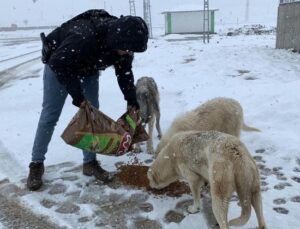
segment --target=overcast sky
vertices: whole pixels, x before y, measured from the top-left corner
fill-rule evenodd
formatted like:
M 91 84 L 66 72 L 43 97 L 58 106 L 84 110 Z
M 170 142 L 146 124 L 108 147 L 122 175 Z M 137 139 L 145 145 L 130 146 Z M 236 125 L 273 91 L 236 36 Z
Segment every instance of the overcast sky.
M 91 8 L 104 8 L 112 14 L 118 16 L 122 14 L 129 14 L 129 0 L 50 0 L 0 0 L 0 26 L 9 26 L 14 23 L 20 26 L 29 25 L 57 25 L 77 14 Z M 211 7 L 219 9 L 216 15 L 216 23 L 223 23 L 227 24 L 232 23 L 243 23 L 245 20 L 246 4 L 246 0 L 210 0 Z M 262 23 L 275 24 L 276 22 L 278 0 L 250 0 L 250 7 L 249 18 L 251 23 Z M 167 9 L 171 9 L 183 5 L 190 4 L 194 5 L 198 4 L 201 8 L 204 2 L 201 0 L 151 0 L 152 9 L 152 16 L 153 26 L 163 26 L 164 22 L 161 12 Z M 143 0 L 136 0 L 137 15 L 142 16 Z

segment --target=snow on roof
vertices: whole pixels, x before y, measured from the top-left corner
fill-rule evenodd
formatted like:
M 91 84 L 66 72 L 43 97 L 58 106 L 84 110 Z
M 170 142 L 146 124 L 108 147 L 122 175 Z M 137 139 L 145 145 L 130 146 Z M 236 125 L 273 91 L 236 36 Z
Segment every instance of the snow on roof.
M 167 9 L 162 12 L 162 13 L 173 12 L 182 12 L 186 11 L 184 12 L 191 11 L 202 11 L 203 9 L 203 4 L 187 4 L 183 5 L 179 5 L 171 9 Z M 211 11 L 215 11 L 219 9 L 213 8 L 208 9 Z

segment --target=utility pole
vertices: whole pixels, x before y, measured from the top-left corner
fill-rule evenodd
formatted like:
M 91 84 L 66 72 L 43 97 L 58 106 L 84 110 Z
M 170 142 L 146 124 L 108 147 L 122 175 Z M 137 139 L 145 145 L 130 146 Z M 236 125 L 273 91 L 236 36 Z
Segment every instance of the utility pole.
M 130 15 L 135 16 L 136 16 L 136 15 L 135 0 L 129 0 L 129 3 Z
M 245 22 L 247 22 L 248 24 L 249 20 L 249 0 L 246 0 L 246 7 L 245 18 Z
M 151 9 L 150 0 L 144 0 L 143 3 L 143 17 L 148 27 L 149 32 L 149 36 L 150 38 L 154 37 L 152 35 L 152 28 L 151 13 Z
M 203 43 L 206 43 L 206 40 L 209 44 L 210 28 L 210 17 L 209 4 L 209 0 L 204 0 L 203 18 Z

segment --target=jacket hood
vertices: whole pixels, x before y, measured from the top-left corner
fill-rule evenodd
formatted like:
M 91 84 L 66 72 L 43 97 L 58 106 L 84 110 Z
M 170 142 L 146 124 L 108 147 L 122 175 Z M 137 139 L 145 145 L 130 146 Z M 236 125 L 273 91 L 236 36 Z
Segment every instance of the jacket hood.
M 108 24 L 108 28 L 106 40 L 107 44 L 110 49 L 117 49 L 126 51 L 127 50 L 135 52 L 143 52 L 147 49 L 148 35 L 148 30 L 147 26 L 145 22 L 142 18 L 134 16 L 123 16 L 115 20 L 111 20 Z

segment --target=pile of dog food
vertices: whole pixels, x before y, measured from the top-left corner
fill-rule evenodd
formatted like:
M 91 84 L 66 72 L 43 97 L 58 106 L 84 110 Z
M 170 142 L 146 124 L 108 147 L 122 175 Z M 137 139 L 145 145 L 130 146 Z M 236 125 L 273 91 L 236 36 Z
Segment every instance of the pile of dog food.
M 186 194 L 190 193 L 190 191 L 189 187 L 186 183 L 178 181 L 177 181 L 164 188 L 159 190 L 155 189 L 152 189 L 149 184 L 149 181 L 147 177 L 147 172 L 149 168 L 150 167 L 136 164 L 125 164 L 127 165 L 122 165 L 118 168 L 118 172 L 116 175 L 121 183 L 139 188 L 145 189 L 147 191 L 156 195 L 166 195 L 172 197 L 178 197 L 184 194 Z

